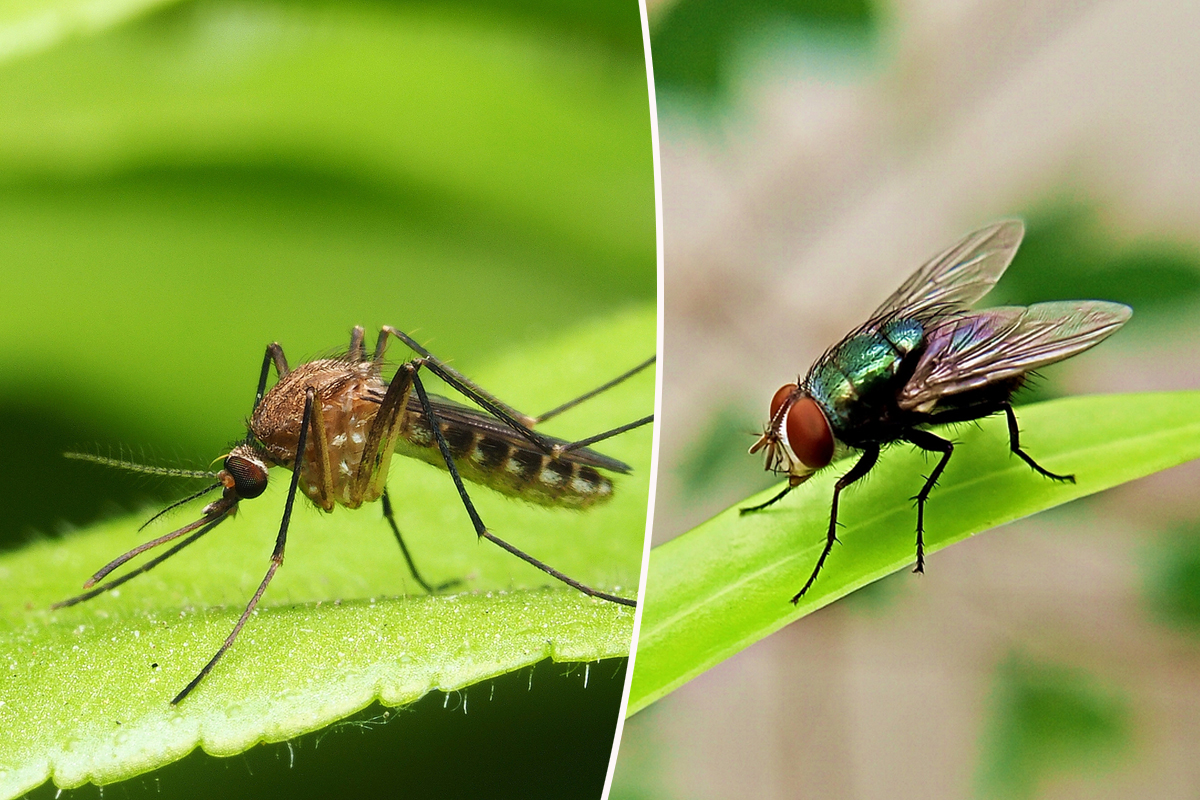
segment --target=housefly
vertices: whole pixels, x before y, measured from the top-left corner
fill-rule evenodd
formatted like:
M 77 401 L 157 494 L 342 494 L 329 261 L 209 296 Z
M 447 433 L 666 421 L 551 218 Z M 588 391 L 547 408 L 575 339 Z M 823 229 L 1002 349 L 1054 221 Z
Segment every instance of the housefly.
M 763 504 L 741 510 L 746 514 L 771 506 L 838 457 L 857 453 L 857 463 L 835 482 L 826 542 L 809 578 L 791 600 L 796 604 L 816 580 L 835 542 L 840 492 L 872 471 L 883 447 L 901 441 L 941 457 L 917 495 L 916 572 L 924 572 L 924 504 L 955 450 L 952 442 L 927 430 L 926 426 L 975 420 L 1002 412 L 1007 416 L 1010 449 L 1039 474 L 1056 481 L 1074 482 L 1074 475 L 1060 475 L 1043 468 L 1020 446 L 1018 425 L 1011 399 L 1032 370 L 1069 358 L 1098 344 L 1127 322 L 1133 311 L 1123 304 L 1100 301 L 1059 301 L 972 311 L 969 307 L 993 288 L 1013 258 L 1025 231 L 1022 223 L 1010 219 L 976 231 L 921 267 L 861 325 L 824 353 L 801 379 L 781 387 L 771 399 L 769 423 L 749 452 L 766 451 L 766 469 L 789 477 L 787 487 Z
M 382 328 L 373 355 L 365 353 L 363 328 L 355 327 L 345 357 L 317 359 L 291 369 L 279 343 L 267 346 L 246 437 L 229 451 L 218 473 L 162 469 L 79 454 L 67 455 L 138 471 L 208 478 L 216 482 L 154 516 L 219 489 L 222 495 L 203 509 L 200 519 L 130 550 L 103 567 L 84 584 L 87 592 L 54 605 L 57 609 L 88 600 L 146 572 L 235 515 L 240 502 L 258 497 L 267 489 L 269 467 L 280 466 L 292 471 L 278 535 L 266 574 L 228 637 L 194 679 L 171 701 L 179 704 L 200 682 L 235 641 L 283 560 L 289 523 L 298 490 L 327 513 L 338 505 L 353 508 L 378 500 L 415 581 L 430 593 L 457 584 L 457 580 L 434 587 L 420 574 L 394 518 L 386 481 L 393 452 L 417 458 L 448 470 L 478 537 L 486 540 L 589 596 L 632 607 L 636 601 L 586 586 L 495 535 L 485 525 L 470 498 L 463 479 L 536 504 L 581 509 L 607 501 L 615 489 L 605 472 L 629 473 L 628 465 L 588 448 L 593 444 L 652 421 L 652 415 L 574 443 L 535 433 L 534 426 L 614 386 L 653 364 L 653 357 L 594 390 L 536 417 L 519 413 L 427 351 L 408 335 L 387 325 Z M 418 356 L 401 364 L 389 382 L 384 378 L 383 361 L 390 339 L 397 338 Z M 476 404 L 478 409 L 427 393 L 419 374 L 424 369 Z M 128 573 L 98 586 L 109 574 L 139 554 L 180 537 L 182 541 Z M 266 389 L 272 366 L 279 380 Z

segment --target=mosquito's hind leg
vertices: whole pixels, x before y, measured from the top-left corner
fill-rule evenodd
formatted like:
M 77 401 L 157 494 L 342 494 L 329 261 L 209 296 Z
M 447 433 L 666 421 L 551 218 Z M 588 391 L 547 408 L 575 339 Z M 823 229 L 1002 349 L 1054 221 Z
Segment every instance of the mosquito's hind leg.
M 653 414 L 579 441 L 556 445 L 548 442 L 531 429 L 536 425 L 626 380 L 656 362 L 654 356 L 618 377 L 575 399 L 537 417 L 526 415 L 509 406 L 433 355 L 408 335 L 390 326 L 383 326 L 381 330 L 375 354 L 375 362 L 380 362 L 387 346 L 389 336 L 394 336 L 419 355 L 424 366 L 462 394 L 477 403 L 547 455 L 555 458 L 565 452 L 581 449 L 653 421 Z
M 462 580 L 454 579 L 446 581 L 435 586 L 428 583 L 421 575 L 404 541 L 394 517 L 392 505 L 386 488 L 381 497 L 383 508 L 383 513 L 393 532 L 412 575 L 416 582 L 430 594 L 434 594 L 461 584 Z
M 531 428 L 580 404 L 587 400 L 616 386 L 651 366 L 656 362 L 656 356 L 652 356 L 645 361 L 613 379 L 599 386 L 536 417 L 532 418 L 529 424 Z
M 953 443 L 926 431 L 913 429 L 907 432 L 905 439 L 924 451 L 941 453 L 940 459 L 916 497 L 918 511 L 916 548 L 917 558 L 914 572 L 923 573 L 924 558 L 923 545 L 923 517 L 925 505 L 929 495 L 953 453 Z
M 876 464 L 880 450 L 879 445 L 865 445 L 861 456 L 850 471 L 841 476 L 835 484 L 831 505 L 830 521 L 825 545 L 812 573 L 802 588 L 792 599 L 793 604 L 797 604 L 814 582 L 837 539 L 836 535 L 839 497 L 841 491 L 866 475 Z
M 456 466 L 448 444 L 441 430 L 441 426 L 418 374 L 419 367 L 427 365 L 423 358 L 401 366 L 401 370 L 407 372 L 417 392 L 422 408 L 446 465 L 478 537 L 485 538 L 538 569 L 587 595 L 626 606 L 636 607 L 636 601 L 591 588 L 577 581 L 492 534 L 483 523 L 471 500 Z
M 1019 430 L 1014 410 L 1010 402 L 1005 402 L 1003 406 L 1007 419 L 1011 451 L 1027 463 L 1030 467 L 1043 476 L 1057 481 L 1075 483 L 1075 478 L 1074 474 L 1062 475 L 1051 472 L 1042 467 L 1020 447 Z

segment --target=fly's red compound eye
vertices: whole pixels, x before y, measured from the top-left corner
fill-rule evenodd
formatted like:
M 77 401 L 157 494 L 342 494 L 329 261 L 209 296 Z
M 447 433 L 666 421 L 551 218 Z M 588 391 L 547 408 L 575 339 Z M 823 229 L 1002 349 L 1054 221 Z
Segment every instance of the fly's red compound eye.
M 779 389 L 774 395 L 770 404 L 770 419 L 774 421 L 781 407 L 792 395 L 798 388 L 797 384 L 786 384 Z
M 805 396 L 793 403 L 787 413 L 785 421 L 788 444 L 795 455 L 809 469 L 820 469 L 829 464 L 834 453 L 834 439 L 829 423 L 818 404 L 810 397 Z
M 243 456 L 231 455 L 224 460 L 224 470 L 233 481 L 233 486 L 239 498 L 246 499 L 256 498 L 265 491 L 268 481 L 268 474 L 265 466 L 261 463 Z

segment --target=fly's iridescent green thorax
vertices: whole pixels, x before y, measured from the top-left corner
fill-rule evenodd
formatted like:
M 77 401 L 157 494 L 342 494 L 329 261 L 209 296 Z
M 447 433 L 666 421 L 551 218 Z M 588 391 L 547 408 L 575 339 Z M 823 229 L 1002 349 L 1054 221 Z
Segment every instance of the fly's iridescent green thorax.
M 821 407 L 830 423 L 835 435 L 877 415 L 877 406 L 895 397 L 897 380 L 902 380 L 901 367 L 905 357 L 921 348 L 926 326 L 916 319 L 897 319 L 888 321 L 878 327 L 848 337 L 814 365 L 805 379 L 804 388 Z

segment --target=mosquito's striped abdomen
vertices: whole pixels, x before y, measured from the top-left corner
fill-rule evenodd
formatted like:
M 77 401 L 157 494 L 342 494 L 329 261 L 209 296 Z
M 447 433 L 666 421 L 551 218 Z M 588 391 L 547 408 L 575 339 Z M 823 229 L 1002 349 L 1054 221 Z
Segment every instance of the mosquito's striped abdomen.
M 591 466 L 574 459 L 569 452 L 556 458 L 539 451 L 530 443 L 514 435 L 509 437 L 453 421 L 440 420 L 440 428 L 461 476 L 466 480 L 483 485 L 505 494 L 542 505 L 582 509 L 607 500 L 613 494 L 613 485 L 610 479 Z M 426 418 L 411 415 L 396 446 L 396 452 L 446 468 Z

